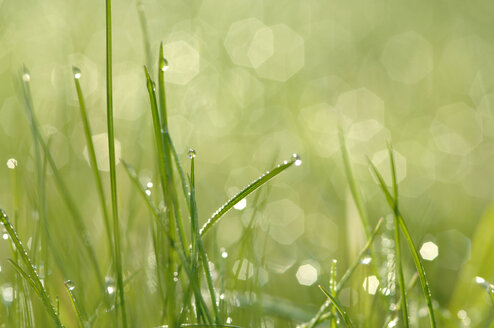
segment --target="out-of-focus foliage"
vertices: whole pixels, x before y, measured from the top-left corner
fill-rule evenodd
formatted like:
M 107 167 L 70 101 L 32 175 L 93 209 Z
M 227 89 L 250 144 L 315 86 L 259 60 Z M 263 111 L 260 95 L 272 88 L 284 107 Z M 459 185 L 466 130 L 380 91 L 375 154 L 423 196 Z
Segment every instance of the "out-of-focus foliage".
M 169 66 L 166 75 L 170 133 L 181 158 L 186 160 L 189 147 L 197 151 L 195 180 L 199 215 L 202 224 L 218 206 L 267 169 L 294 153 L 300 153 L 304 164 L 270 183 L 270 187 L 236 206 L 205 240 L 212 257 L 223 264 L 228 300 L 237 306 L 251 302 L 242 294 L 256 284 L 265 293 L 263 326 L 286 326 L 280 306 L 291 310 L 295 321 L 307 320 L 326 299 L 316 284 L 328 284 L 331 259 L 338 259 L 339 272 L 344 273 L 366 240 L 346 181 L 338 138 L 338 125 L 342 127 L 371 224 L 391 213 L 367 166 L 366 155 L 377 165 L 388 185 L 391 181 L 386 141 L 393 142 L 401 208 L 419 250 L 424 245 L 424 260 L 437 247 L 438 255 L 425 265 L 436 305 L 444 315 L 478 327 L 488 321 L 485 316 L 490 300 L 481 285 L 475 283 L 475 275 L 494 282 L 494 261 L 490 261 L 494 226 L 490 211 L 480 220 L 494 197 L 494 47 L 494 2 L 485 0 L 462 1 L 266 0 L 145 0 L 140 4 L 147 18 L 152 57 L 152 71 L 156 71 L 159 42 L 163 41 Z M 104 259 L 108 253 L 95 185 L 92 179 L 72 75 L 72 65 L 79 66 L 102 177 L 109 181 L 106 152 L 105 79 L 105 21 L 103 0 L 0 1 L 0 206 L 18 220 L 20 234 L 27 246 L 39 230 L 33 144 L 20 90 L 20 73 L 23 63 L 29 68 L 35 110 L 58 167 L 84 215 L 92 240 Z M 113 3 L 114 57 L 114 99 L 118 156 L 135 166 L 143 185 L 156 180 L 151 120 L 142 65 L 147 63 L 136 1 L 126 0 Z M 129 306 L 133 320 L 147 327 L 159 324 L 159 308 L 146 302 L 157 294 L 149 229 L 150 215 L 119 164 L 118 173 L 123 232 L 124 269 L 129 280 Z M 82 246 L 70 235 L 77 233 L 55 188 L 51 171 L 46 169 L 47 214 L 55 245 L 63 250 L 63 260 L 73 281 L 80 282 L 88 270 L 85 257 L 77 256 Z M 376 279 L 368 266 L 360 269 L 339 298 L 359 323 L 369 300 L 367 282 Z M 14 271 L 5 259 L 11 254 L 8 242 L 0 238 L 0 319 L 7 316 L 13 296 Z M 224 311 L 231 314 L 234 324 L 255 325 L 249 311 L 228 306 Z M 62 316 L 71 317 L 70 304 L 61 286 L 51 291 L 61 297 Z M 407 278 L 413 274 L 413 260 L 406 254 L 404 267 Z M 244 237 L 254 214 L 253 234 L 246 247 Z M 410 308 L 420 311 L 425 306 L 421 298 Z M 378 244 L 384 248 L 392 240 L 382 237 Z M 95 288 L 87 286 L 85 298 Z M 230 256 L 221 257 L 221 249 Z

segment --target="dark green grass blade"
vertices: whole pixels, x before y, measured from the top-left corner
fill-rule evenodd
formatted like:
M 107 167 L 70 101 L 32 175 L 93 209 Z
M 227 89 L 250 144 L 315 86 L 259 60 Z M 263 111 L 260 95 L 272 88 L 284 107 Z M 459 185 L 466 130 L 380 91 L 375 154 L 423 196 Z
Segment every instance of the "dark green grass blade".
M 122 264 L 120 242 L 120 228 L 118 210 L 117 194 L 116 165 L 115 152 L 113 111 L 112 62 L 112 19 L 111 0 L 106 0 L 106 87 L 107 109 L 107 122 L 108 144 L 110 174 L 111 194 L 113 225 L 113 235 L 114 249 L 115 265 L 117 280 L 117 292 L 120 300 L 121 316 L 123 328 L 127 328 L 127 320 L 123 280 Z
M 69 280 L 64 282 L 67 291 L 71 300 L 71 302 L 75 312 L 79 327 L 81 328 L 85 328 L 86 327 L 85 322 L 87 322 L 87 319 L 85 313 L 74 292 L 74 282 L 73 282 Z
M 76 227 L 79 232 L 77 236 L 81 241 L 88 254 L 98 282 L 103 291 L 104 284 L 103 280 L 95 252 L 90 242 L 90 239 L 81 216 L 73 199 L 70 195 L 69 191 L 64 182 L 52 156 L 49 148 L 40 133 L 39 126 L 33 109 L 31 93 L 30 92 L 28 81 L 24 81 L 23 89 L 26 102 L 26 108 L 35 138 L 39 143 L 44 153 L 48 163 L 52 171 L 56 186 L 62 199 L 66 205 L 70 213 Z M 65 270 L 62 264 L 60 268 L 65 275 Z M 26 69 L 23 74 L 27 74 Z
M 347 327 L 353 327 L 351 322 L 347 314 L 337 300 L 327 291 L 320 285 L 319 286 L 319 287 L 321 290 L 328 298 L 336 309 L 339 314 L 344 321 L 346 323 Z
M 399 225 L 407 243 L 409 248 L 420 279 L 421 285 L 428 308 L 431 327 L 436 327 L 436 323 L 431 294 L 429 283 L 426 277 L 425 270 L 422 263 L 418 252 L 414 244 L 408 229 L 404 220 L 398 208 L 396 208 L 396 214 Z M 379 184 L 391 208 L 394 209 L 394 205 L 395 203 L 393 197 L 386 186 L 385 182 L 383 178 L 377 169 L 372 162 L 368 158 L 368 161 L 373 172 L 379 182 Z
M 361 263 L 362 260 L 367 253 L 371 247 L 381 228 L 384 222 L 382 217 L 378 222 L 374 230 L 371 235 L 366 244 L 362 249 L 358 256 L 351 266 L 347 269 L 335 288 L 336 296 L 339 294 L 350 278 L 353 274 L 356 269 Z M 320 308 L 315 316 L 308 322 L 300 325 L 297 327 L 302 327 L 313 328 L 323 320 L 323 318 L 331 304 L 329 300 L 320 307 Z
M 397 209 L 398 211 L 398 188 L 393 151 L 390 144 L 388 144 L 388 150 L 390 162 L 392 181 L 393 196 L 394 202 L 393 206 L 394 224 L 394 233 L 395 251 L 397 267 L 396 268 L 398 274 L 401 304 L 403 318 L 405 327 L 409 327 L 408 307 L 407 303 L 406 288 L 404 275 L 403 270 L 403 263 L 401 249 L 398 216 Z
M 294 164 L 295 162 L 300 160 L 298 156 L 294 155 L 289 161 L 285 161 L 270 171 L 267 172 L 251 183 L 227 202 L 218 209 L 203 226 L 200 231 L 200 234 L 203 235 L 227 212 L 236 204 L 257 189 L 282 172 Z
M 31 279 L 26 280 L 34 289 L 40 297 L 48 313 L 54 321 L 57 327 L 63 327 L 60 319 L 55 309 L 50 300 L 45 288 L 41 282 L 39 277 L 27 253 L 10 222 L 5 212 L 0 208 L 0 221 L 3 225 L 15 246 L 19 254 L 21 259 L 25 266 L 27 271 L 23 274 L 20 274 L 24 277 L 27 276 Z M 22 268 L 20 272 L 23 272 Z
M 90 124 L 88 119 L 87 112 L 82 90 L 80 83 L 81 73 L 77 67 L 73 67 L 74 79 L 79 104 L 80 112 L 84 130 L 88 151 L 88 155 L 95 180 L 96 185 L 103 217 L 109 245 L 110 254 L 113 254 L 112 234 L 108 209 L 106 204 L 102 179 L 98 168 Z

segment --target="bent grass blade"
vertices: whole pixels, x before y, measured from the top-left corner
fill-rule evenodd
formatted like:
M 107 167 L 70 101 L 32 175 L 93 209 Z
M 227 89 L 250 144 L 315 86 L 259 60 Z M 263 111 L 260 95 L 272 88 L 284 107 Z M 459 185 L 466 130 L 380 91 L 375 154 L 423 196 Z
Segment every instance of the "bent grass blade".
M 345 322 L 348 328 L 349 327 L 353 327 L 351 322 L 349 318 L 347 313 L 344 311 L 342 307 L 336 299 L 327 291 L 320 285 L 319 286 L 319 287 L 321 290 L 327 297 L 331 302 L 336 309 L 339 314 Z
M 273 178 L 284 171 L 291 166 L 295 164 L 296 166 L 300 165 L 301 161 L 298 155 L 294 154 L 290 160 L 291 161 L 285 161 L 281 164 L 276 167 L 272 170 L 267 172 L 254 181 L 227 202 L 217 210 L 203 226 L 200 231 L 201 236 L 205 234 L 214 224 L 218 222 L 221 217 L 231 209 L 235 205 L 250 194 Z

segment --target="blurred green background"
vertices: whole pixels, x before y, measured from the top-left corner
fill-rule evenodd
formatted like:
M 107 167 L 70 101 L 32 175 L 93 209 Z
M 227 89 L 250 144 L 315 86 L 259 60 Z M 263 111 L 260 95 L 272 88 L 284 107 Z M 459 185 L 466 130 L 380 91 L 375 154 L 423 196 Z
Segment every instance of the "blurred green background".
M 493 1 L 283 0 L 189 0 L 143 1 L 140 8 L 147 18 L 152 59 L 146 57 L 136 1 L 113 1 L 115 122 L 120 157 L 135 166 L 143 184 L 154 179 L 154 149 L 151 120 L 142 65 L 150 61 L 156 63 L 159 44 L 163 40 L 169 67 L 166 73 L 170 129 L 177 149 L 184 162 L 189 148 L 197 150 L 196 166 L 199 215 L 204 221 L 225 200 L 275 164 L 299 152 L 304 164 L 279 176 L 257 197 L 248 197 L 246 207 L 229 213 L 206 241 L 214 259 L 222 247 L 231 255 L 226 260 L 227 276 L 243 262 L 264 257 L 262 290 L 268 295 L 285 300 L 312 314 L 324 300 L 316 283 L 327 284 L 331 260 L 337 259 L 342 274 L 363 244 L 362 230 L 345 178 L 338 139 L 338 123 L 344 129 L 353 164 L 373 224 L 390 212 L 364 158 L 368 155 L 389 180 L 386 143 L 389 139 L 395 148 L 402 210 L 418 247 L 430 240 L 439 247 L 439 256 L 425 265 L 436 303 L 453 318 L 463 308 L 469 316 L 459 315 L 464 325 L 480 326 L 489 311 L 487 295 L 473 280 L 476 275 L 494 281 L 494 261 L 488 261 L 494 235 L 492 214 L 484 214 L 494 197 L 494 44 Z M 0 206 L 13 213 L 15 192 L 19 193 L 21 234 L 27 240 L 37 224 L 32 139 L 19 87 L 21 65 L 29 67 L 35 109 L 59 168 L 85 216 L 95 244 L 105 254 L 104 232 L 91 171 L 84 154 L 85 143 L 70 66 L 78 66 L 102 169 L 106 165 L 105 56 L 104 2 L 91 0 L 0 1 Z M 134 283 L 142 287 L 142 295 L 128 296 L 144 300 L 155 292 L 144 274 L 150 252 L 149 214 L 119 165 L 118 179 L 124 235 L 124 270 L 138 273 Z M 75 232 L 47 170 L 48 211 L 56 244 L 63 248 L 75 280 L 84 275 L 84 258 L 70 255 L 80 247 L 67 232 Z M 4 297 L 2 314 L 8 312 L 8 291 L 14 274 L 6 259 L 10 253 L 7 241 L 0 240 L 0 283 Z M 239 241 L 256 207 L 257 225 L 251 252 L 239 256 Z M 362 269 L 347 292 L 347 305 L 366 297 L 361 284 L 370 269 Z M 131 316 L 148 326 L 156 323 L 152 306 L 135 305 Z M 12 157 L 18 161 L 15 175 L 5 164 Z M 229 282 L 232 290 L 247 288 L 238 282 Z M 407 257 L 407 278 L 414 267 Z M 289 325 L 288 321 L 273 321 L 276 326 Z M 232 321 L 242 323 L 241 312 Z M 243 275 L 249 282 L 249 269 Z

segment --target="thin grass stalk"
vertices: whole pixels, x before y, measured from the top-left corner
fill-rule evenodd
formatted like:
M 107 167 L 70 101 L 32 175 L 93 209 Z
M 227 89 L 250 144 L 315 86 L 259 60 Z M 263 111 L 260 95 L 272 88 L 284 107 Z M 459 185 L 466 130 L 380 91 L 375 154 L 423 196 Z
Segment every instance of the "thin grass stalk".
M 396 265 L 396 269 L 398 276 L 399 280 L 399 284 L 402 313 L 405 327 L 409 327 L 408 307 L 407 302 L 405 279 L 404 277 L 403 266 L 402 254 L 401 250 L 399 224 L 397 215 L 398 203 L 398 186 L 396 177 L 395 164 L 394 159 L 393 152 L 390 145 L 388 143 L 388 152 L 389 154 L 392 180 L 392 184 L 394 203 L 393 207 L 394 225 L 394 241 L 395 245 Z
M 81 72 L 78 67 L 73 67 L 74 79 L 81 117 L 82 122 L 85 135 L 89 159 L 95 180 L 102 213 L 109 246 L 110 254 L 113 254 L 112 233 L 110 223 L 110 219 L 105 197 L 102 178 L 98 168 L 93 140 L 92 139 L 92 135 L 91 128 L 87 114 L 85 102 L 83 95 L 82 89 L 80 84 Z
M 333 297 L 336 297 L 336 267 L 337 261 L 333 260 L 331 264 L 331 268 L 330 275 L 331 276 L 330 281 L 330 291 Z M 331 311 L 333 315 L 331 319 L 331 325 L 330 323 L 331 328 L 337 328 L 336 311 L 337 311 L 335 306 L 333 304 L 332 309 L 332 311 Z
M 48 146 L 41 135 L 38 122 L 35 115 L 32 103 L 32 99 L 29 87 L 29 79 L 24 79 L 24 96 L 26 103 L 26 108 L 27 112 L 35 138 L 41 147 L 48 163 L 52 171 L 56 186 L 72 217 L 78 232 L 77 236 L 81 241 L 88 254 L 90 261 L 95 273 L 98 283 L 103 291 L 104 285 L 96 254 L 90 242 L 90 238 L 84 225 L 82 217 L 80 214 L 74 201 L 71 197 L 69 191 L 62 178 Z M 54 247 L 52 247 L 53 253 L 56 259 L 60 269 L 64 276 L 67 276 L 67 271 L 58 255 L 58 250 Z M 24 70 L 24 76 L 29 73 L 25 70 Z
M 138 0 L 136 4 L 137 6 L 137 11 L 140 24 L 142 33 L 144 50 L 146 61 L 147 68 L 148 67 L 152 67 L 152 62 L 151 47 L 149 38 L 149 34 L 146 16 L 144 10 L 144 5 L 142 1 Z
M 41 282 L 39 277 L 23 245 L 12 225 L 11 225 L 7 215 L 1 208 L 0 211 L 0 221 L 3 225 L 15 246 L 28 272 L 22 275 L 30 284 L 39 295 L 48 313 L 55 323 L 56 326 L 60 328 L 63 326 L 59 317 L 49 298 L 49 297 L 45 288 Z
M 106 87 L 107 109 L 107 123 L 109 162 L 110 173 L 111 195 L 112 206 L 113 228 L 114 255 L 115 259 L 115 267 L 117 278 L 117 291 L 120 301 L 122 327 L 127 328 L 127 319 L 124 290 L 121 253 L 120 236 L 120 230 L 118 210 L 117 193 L 116 168 L 114 133 L 113 110 L 113 98 L 112 75 L 112 21 L 111 0 L 106 0 Z
M 407 243 L 419 276 L 425 299 L 429 313 L 430 325 L 434 328 L 436 327 L 436 323 L 429 283 L 426 277 L 425 271 L 418 252 L 414 244 L 408 229 L 402 215 L 401 214 L 399 208 L 395 208 L 395 202 L 385 183 L 384 179 L 372 162 L 368 159 L 371 169 L 378 180 L 382 191 L 386 198 L 391 209 L 395 211 L 399 225 Z M 396 170 L 393 166 L 391 169 Z
M 356 269 L 361 263 L 362 260 L 369 250 L 382 227 L 384 222 L 384 218 L 381 218 L 378 222 L 366 244 L 362 249 L 356 259 L 353 263 L 346 271 L 338 283 L 335 290 L 336 292 L 337 297 L 341 291 Z M 309 322 L 302 324 L 297 327 L 301 328 L 313 328 L 327 317 L 326 315 L 331 303 L 328 299 L 320 308 L 314 317 Z
M 190 205 L 191 217 L 194 224 L 193 224 L 195 231 L 194 230 L 195 241 L 197 245 L 197 250 L 202 260 L 209 292 L 210 294 L 213 309 L 215 316 L 215 323 L 219 325 L 221 324 L 219 310 L 210 270 L 208 257 L 202 242 L 202 238 L 199 231 L 197 210 L 195 194 L 195 172 L 194 165 L 195 155 L 191 157 L 191 166 L 190 189 Z
M 341 317 L 347 326 L 348 327 L 353 327 L 353 326 L 350 320 L 346 311 L 344 311 L 342 307 L 339 303 L 334 296 L 332 296 L 329 292 L 325 290 L 323 286 L 319 285 L 319 287 L 321 290 L 327 297 L 331 302 L 336 309 L 338 313 Z
M 248 186 L 238 193 L 223 205 L 215 212 L 203 226 L 200 231 L 202 237 L 214 224 L 218 222 L 220 218 L 232 208 L 236 204 L 257 189 L 282 172 L 300 160 L 299 155 L 294 154 L 291 159 L 280 164 L 270 171 L 268 171 L 264 174 L 249 184 Z

